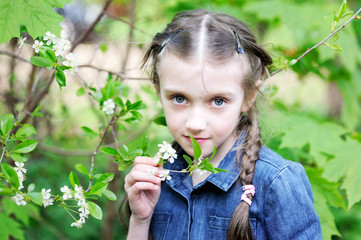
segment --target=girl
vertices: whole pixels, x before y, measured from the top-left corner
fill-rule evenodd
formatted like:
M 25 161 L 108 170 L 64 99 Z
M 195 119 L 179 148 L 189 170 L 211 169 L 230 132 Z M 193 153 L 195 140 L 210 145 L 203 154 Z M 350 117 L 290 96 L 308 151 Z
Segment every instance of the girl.
M 254 101 L 258 90 L 267 73 L 267 66 L 272 63 L 270 56 L 256 43 L 255 38 L 246 25 L 231 16 L 219 13 L 212 13 L 205 10 L 194 10 L 177 14 L 163 32 L 157 34 L 145 55 L 145 63 L 152 60 L 152 72 L 151 77 L 163 106 L 167 124 L 178 148 L 178 157 L 173 164 L 167 163 L 164 168 L 179 171 L 186 168 L 187 164 L 182 156 L 186 154 L 192 157 L 193 153 L 190 135 L 201 145 L 203 157 L 211 156 L 215 145 L 218 149 L 211 163 L 215 166 L 229 171 L 215 174 L 196 172 L 191 175 L 183 173 L 171 173 L 172 179 L 161 182 L 159 175 L 149 175 L 150 172 L 160 172 L 162 168 L 151 157 L 137 157 L 134 162 L 134 166 L 125 179 L 125 187 L 131 212 L 128 239 L 216 239 L 322 239 L 319 219 L 314 208 L 311 188 L 303 167 L 299 164 L 282 159 L 279 155 L 262 146 L 256 108 Z

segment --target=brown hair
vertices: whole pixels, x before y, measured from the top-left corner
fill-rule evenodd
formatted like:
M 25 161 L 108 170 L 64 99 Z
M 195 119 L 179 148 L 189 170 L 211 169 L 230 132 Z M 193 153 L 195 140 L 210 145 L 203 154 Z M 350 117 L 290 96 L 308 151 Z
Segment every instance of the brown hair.
M 238 127 L 239 133 L 244 132 L 244 140 L 241 147 L 237 153 L 237 159 L 240 164 L 241 171 L 240 180 L 242 185 L 252 184 L 252 181 L 259 149 L 261 148 L 259 124 L 258 123 L 256 106 L 252 103 L 252 99 L 258 88 L 256 82 L 263 79 L 267 72 L 267 65 L 272 64 L 272 59 L 261 46 L 257 44 L 254 36 L 248 27 L 242 22 L 231 16 L 221 13 L 212 13 L 206 10 L 191 10 L 176 14 L 171 23 L 169 23 L 163 32 L 156 34 L 152 42 L 144 56 L 144 65 L 149 62 L 152 62 L 151 80 L 159 92 L 159 77 L 157 69 L 159 61 L 164 51 L 185 60 L 189 59 L 197 54 L 203 54 L 203 59 L 209 62 L 216 63 L 226 62 L 236 54 L 241 54 L 246 61 L 241 61 L 240 64 L 249 64 L 244 69 L 249 70 L 244 75 L 242 82 L 245 95 L 244 101 L 251 104 L 247 113 L 240 113 L 240 119 Z M 252 239 L 251 229 L 249 223 L 249 208 L 248 204 L 242 201 L 233 214 L 228 230 L 228 234 L 227 239 Z M 236 51 L 239 48 L 244 51 Z M 251 195 L 247 196 L 252 199 Z

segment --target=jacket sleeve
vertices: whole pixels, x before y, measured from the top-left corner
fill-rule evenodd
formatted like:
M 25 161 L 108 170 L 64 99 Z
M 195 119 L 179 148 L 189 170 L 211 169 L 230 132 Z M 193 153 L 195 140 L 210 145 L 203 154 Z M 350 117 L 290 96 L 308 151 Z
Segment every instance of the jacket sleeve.
M 311 187 L 307 176 L 302 165 L 298 163 L 292 163 L 281 170 L 272 181 L 265 198 L 264 207 L 265 224 L 267 237 L 269 239 L 292 239 L 296 240 L 311 239 L 321 240 L 322 236 L 319 218 L 314 207 Z

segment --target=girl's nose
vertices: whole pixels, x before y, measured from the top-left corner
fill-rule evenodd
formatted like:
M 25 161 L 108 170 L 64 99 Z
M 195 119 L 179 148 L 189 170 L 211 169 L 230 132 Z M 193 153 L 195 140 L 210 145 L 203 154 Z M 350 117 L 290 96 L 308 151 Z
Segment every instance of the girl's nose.
M 186 122 L 186 128 L 192 131 L 201 131 L 206 129 L 206 120 L 203 118 L 199 116 L 198 117 L 194 116 L 192 116 L 188 118 Z

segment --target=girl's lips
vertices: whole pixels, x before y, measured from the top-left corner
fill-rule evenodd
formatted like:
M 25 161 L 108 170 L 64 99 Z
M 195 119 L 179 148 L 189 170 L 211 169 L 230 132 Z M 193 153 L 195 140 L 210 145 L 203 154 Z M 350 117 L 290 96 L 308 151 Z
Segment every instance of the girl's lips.
M 209 139 L 207 138 L 193 138 L 198 142 L 196 143 L 201 144 L 207 141 Z M 187 141 L 191 143 L 192 142 L 190 138 L 190 137 L 187 136 L 185 137 Z

